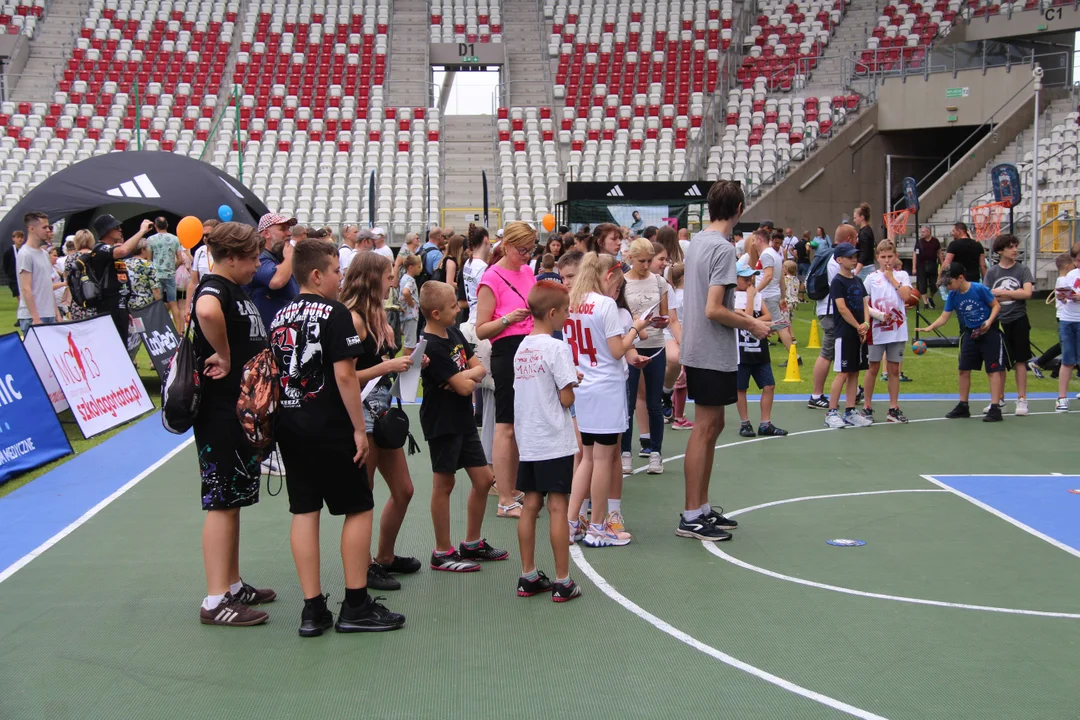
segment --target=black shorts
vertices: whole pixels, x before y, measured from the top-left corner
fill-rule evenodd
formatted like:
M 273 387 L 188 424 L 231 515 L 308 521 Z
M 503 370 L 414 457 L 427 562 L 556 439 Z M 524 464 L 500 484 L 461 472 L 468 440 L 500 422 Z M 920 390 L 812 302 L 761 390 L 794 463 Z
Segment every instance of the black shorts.
M 202 482 L 202 509 L 207 510 L 220 510 L 244 507 L 258 502 L 260 487 L 260 453 L 247 442 L 242 429 L 234 414 L 215 413 L 204 411 L 193 426 Z
M 456 435 L 443 435 L 428 440 L 431 459 L 432 472 L 454 474 L 457 470 L 465 468 L 488 467 L 488 461 L 476 429 L 473 427 L 464 429 L 466 434 Z
M 514 423 L 514 357 L 521 343 L 526 336 L 522 335 L 517 335 L 496 340 L 492 344 L 491 360 L 492 378 L 495 385 L 495 422 L 509 424 Z
M 1006 372 L 1011 366 L 1001 330 L 995 325 L 986 333 L 978 338 L 972 339 L 970 330 L 965 330 L 960 339 L 959 371 L 967 371 L 984 369 L 988 374 L 996 372 Z
M 770 363 L 740 363 L 737 373 L 737 391 L 746 393 L 749 389 L 749 384 L 751 377 L 755 382 L 759 390 L 763 390 L 768 387 L 775 387 L 775 380 Z
M 541 461 L 520 461 L 516 483 L 516 489 L 520 492 L 538 492 L 543 494 L 552 493 L 569 494 L 571 490 L 574 468 L 574 455 Z
M 1000 324 L 1008 359 L 1013 365 L 1020 364 L 1025 364 L 1033 358 L 1030 341 L 1030 323 L 1026 314 L 1012 321 Z
M 356 464 L 353 460 L 356 453 L 356 444 L 351 436 L 334 439 L 315 439 L 278 432 L 278 446 L 285 469 L 290 512 L 295 515 L 321 511 L 324 501 L 330 515 L 348 515 L 372 510 L 374 501 L 366 466 Z
M 735 404 L 737 400 L 737 371 L 728 372 L 684 366 L 687 388 L 687 396 L 697 404 L 705 406 L 723 406 Z
M 937 266 L 919 266 L 916 273 L 917 283 L 917 289 L 920 294 L 925 297 L 929 291 L 931 294 L 937 291 L 937 279 L 939 274 Z
M 603 433 L 599 434 L 595 433 L 581 432 L 582 445 L 591 447 L 595 444 L 603 446 L 613 446 L 618 444 L 621 433 Z
M 834 360 L 834 371 L 838 373 L 856 372 L 868 369 L 868 352 L 866 343 L 861 342 L 857 331 L 849 324 L 844 322 L 842 326 L 836 328 L 836 332 Z

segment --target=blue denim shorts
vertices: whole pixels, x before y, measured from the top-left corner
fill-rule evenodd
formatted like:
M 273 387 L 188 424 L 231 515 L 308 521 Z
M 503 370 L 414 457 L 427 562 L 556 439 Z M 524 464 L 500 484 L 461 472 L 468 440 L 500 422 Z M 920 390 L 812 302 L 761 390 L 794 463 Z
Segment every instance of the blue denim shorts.
M 177 298 L 177 290 L 175 277 L 169 277 L 171 278 L 159 279 L 158 282 L 162 291 L 163 299 L 167 302 L 176 302 Z
M 1063 365 L 1067 365 L 1074 366 L 1080 364 L 1080 322 L 1074 321 L 1061 321 L 1058 326 L 1059 336 L 1061 347 L 1061 361 Z
M 390 386 L 385 384 L 380 384 L 364 399 L 364 413 L 366 432 L 370 434 L 373 430 L 375 417 L 389 408 L 391 404 L 391 393 Z

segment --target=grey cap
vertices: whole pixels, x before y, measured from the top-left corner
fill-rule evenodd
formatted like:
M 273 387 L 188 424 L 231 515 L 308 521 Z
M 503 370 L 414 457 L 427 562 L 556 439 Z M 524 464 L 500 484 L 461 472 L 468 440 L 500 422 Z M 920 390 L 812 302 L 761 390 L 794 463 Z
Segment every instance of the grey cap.
M 376 236 L 371 229 L 363 228 L 358 231 L 357 238 L 359 240 L 374 240 Z

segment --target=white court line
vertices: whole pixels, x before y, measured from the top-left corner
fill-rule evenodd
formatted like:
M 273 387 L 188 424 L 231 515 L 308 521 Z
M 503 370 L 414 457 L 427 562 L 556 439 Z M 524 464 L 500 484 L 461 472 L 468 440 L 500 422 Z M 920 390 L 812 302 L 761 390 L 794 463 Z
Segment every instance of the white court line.
M 870 592 L 808 580 L 765 569 L 734 557 L 721 550 L 716 543 L 702 541 L 702 546 L 712 554 L 736 566 L 770 577 L 814 588 L 832 591 L 855 596 L 914 604 L 1011 614 L 1072 619 L 1080 619 L 1080 614 L 1007 608 L 940 601 Z M 936 493 L 949 492 L 949 488 L 939 489 L 904 489 L 845 493 L 799 497 L 770 502 L 741 509 L 725 514 L 732 517 L 763 508 L 798 502 L 814 500 L 905 493 Z
M 980 508 L 992 514 L 1022 530 L 1076 557 L 1080 557 L 1080 551 L 1025 524 L 987 504 L 940 481 L 934 475 L 920 475 L 920 477 L 968 501 Z M 963 477 L 970 477 L 978 475 L 969 475 Z M 940 477 L 948 477 L 946 474 Z
M 25 566 L 89 520 L 95 515 L 160 467 L 194 441 L 194 436 L 182 442 L 158 460 L 87 511 L 81 516 L 34 549 L 12 564 L 0 573 L 0 583 L 4 582 L 16 572 Z
M 571 547 L 571 555 L 579 569 L 607 596 L 654 627 L 689 646 L 723 663 L 788 691 L 863 720 L 887 720 L 883 717 L 823 694 L 803 687 L 738 659 L 696 639 L 649 612 L 624 596 L 608 583 L 591 565 L 584 557 L 580 547 L 576 545 Z

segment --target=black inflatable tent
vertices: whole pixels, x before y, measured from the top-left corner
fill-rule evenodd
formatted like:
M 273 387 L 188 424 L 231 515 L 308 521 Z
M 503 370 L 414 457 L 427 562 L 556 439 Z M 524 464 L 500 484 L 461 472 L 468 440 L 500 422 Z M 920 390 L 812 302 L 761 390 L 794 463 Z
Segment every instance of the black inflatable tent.
M 135 234 L 142 219 L 163 216 L 169 219 L 173 233 L 180 218 L 191 215 L 204 219 L 218 218 L 218 209 L 222 204 L 232 207 L 234 221 L 255 225 L 267 209 L 261 200 L 237 180 L 205 162 L 169 152 L 115 152 L 89 158 L 56 173 L 28 193 L 0 222 L 0 253 L 10 247 L 12 231 L 23 228 L 23 216 L 30 211 L 45 212 L 53 223 L 65 219 L 64 235 L 69 235 L 82 228 L 89 228 L 93 219 L 108 212 L 122 222 L 125 237 Z

